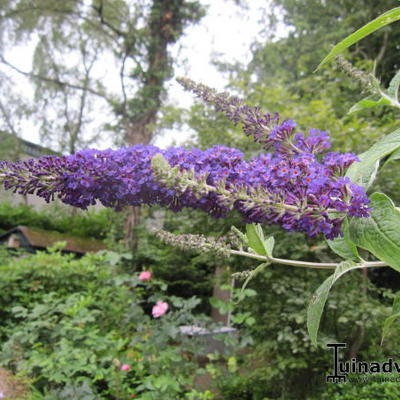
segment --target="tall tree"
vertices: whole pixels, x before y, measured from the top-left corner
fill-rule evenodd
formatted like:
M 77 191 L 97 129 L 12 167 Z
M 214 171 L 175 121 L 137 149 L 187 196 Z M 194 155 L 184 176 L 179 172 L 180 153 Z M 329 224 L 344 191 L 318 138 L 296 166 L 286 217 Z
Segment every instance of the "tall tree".
M 204 12 L 198 1 L 178 0 L 127 1 L 121 0 L 64 0 L 0 0 L 0 33 L 2 41 L 1 62 L 12 70 L 31 78 L 35 84 L 36 100 L 41 110 L 35 110 L 42 118 L 45 114 L 48 121 L 52 117 L 65 126 L 61 131 L 64 150 L 75 151 L 79 146 L 78 137 L 82 135 L 86 121 L 81 115 L 87 113 L 90 101 L 96 98 L 104 102 L 114 114 L 107 121 L 109 126 L 122 135 L 127 144 L 148 143 L 152 136 L 152 126 L 155 122 L 164 92 L 164 84 L 172 74 L 172 61 L 168 47 L 179 39 L 188 24 L 198 22 Z M 35 47 L 32 69 L 28 70 L 12 64 L 7 58 L 7 49 L 13 46 L 27 43 Z M 117 81 L 119 87 L 108 88 L 104 81 L 110 78 L 110 73 L 117 74 L 111 78 L 114 85 Z M 51 114 L 46 115 L 44 109 Z
M 140 143 L 147 144 L 151 141 L 157 116 L 165 91 L 165 82 L 172 76 L 173 66 L 169 46 L 176 42 L 189 24 L 198 22 L 205 12 L 197 0 L 143 0 L 139 1 L 119 0 L 0 0 L 0 62 L 12 72 L 16 72 L 30 78 L 35 85 L 35 116 L 40 123 L 43 138 L 57 142 L 59 150 L 73 152 L 88 144 L 98 137 L 101 124 L 118 137 L 120 142 L 132 145 Z M 22 45 L 34 46 L 32 69 L 25 69 L 10 62 L 7 51 L 11 46 Z M 128 217 L 127 237 L 132 237 L 132 230 L 138 219 L 137 210 Z M 94 115 L 93 104 L 104 107 L 103 116 Z M 110 72 L 114 73 L 112 88 L 103 82 L 110 77 Z M 0 98 L 7 98 L 9 93 L 2 91 Z M 110 117 L 104 119 L 106 112 Z

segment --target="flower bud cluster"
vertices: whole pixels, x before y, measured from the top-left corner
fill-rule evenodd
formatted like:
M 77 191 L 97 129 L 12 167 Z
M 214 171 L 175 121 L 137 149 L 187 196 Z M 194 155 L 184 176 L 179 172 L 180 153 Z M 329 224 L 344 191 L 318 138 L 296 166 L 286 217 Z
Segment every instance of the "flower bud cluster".
M 249 136 L 253 136 L 256 142 L 263 143 L 271 130 L 275 126 L 279 120 L 279 114 L 262 113 L 259 107 L 252 107 L 246 104 L 239 98 L 231 96 L 227 93 L 218 93 L 213 89 L 205 85 L 197 83 L 187 78 L 178 78 L 178 81 L 185 89 L 193 92 L 207 103 L 213 104 L 216 110 L 224 113 L 230 120 L 236 124 L 241 123 L 245 134 Z
M 216 255 L 222 257 L 228 258 L 230 255 L 229 248 L 223 240 L 215 239 L 211 237 L 206 237 L 202 235 L 184 234 L 176 235 L 166 231 L 162 230 L 157 230 L 155 233 L 158 238 L 164 242 L 168 244 L 183 250 L 197 250 L 203 253 L 211 253 Z
M 213 105 L 217 111 L 223 112 L 227 118 L 236 124 L 241 124 L 245 134 L 251 136 L 267 150 L 271 148 L 276 152 L 286 156 L 307 152 L 314 154 L 321 153 L 330 147 L 329 137 L 326 132 L 315 129 L 310 129 L 307 138 L 301 133 L 295 134 L 296 125 L 294 121 L 288 120 L 280 121 L 280 117 L 278 113 L 263 113 L 259 107 L 252 107 L 246 104 L 240 99 L 225 93 L 218 93 L 213 89 L 203 84 L 200 84 L 186 78 L 179 78 L 178 81 L 185 89 L 191 91 L 206 102 Z
M 359 83 L 360 87 L 365 91 L 371 92 L 372 94 L 376 94 L 380 95 L 379 90 L 379 86 L 380 84 L 376 77 L 371 73 L 368 73 L 359 69 L 355 67 L 347 60 L 343 57 L 344 56 L 340 54 L 336 56 L 336 62 L 338 67 L 355 81 Z
M 250 270 L 246 270 L 242 271 L 236 272 L 232 274 L 232 278 L 240 280 L 244 280 L 248 278 L 252 273 L 254 271 Z

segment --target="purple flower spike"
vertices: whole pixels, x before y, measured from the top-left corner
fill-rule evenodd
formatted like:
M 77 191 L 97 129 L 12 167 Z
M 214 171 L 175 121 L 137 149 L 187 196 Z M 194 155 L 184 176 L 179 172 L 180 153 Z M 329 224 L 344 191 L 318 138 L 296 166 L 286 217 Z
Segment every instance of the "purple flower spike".
M 0 162 L 0 179 L 6 188 L 22 194 L 35 193 L 49 202 L 57 197 L 66 204 L 85 209 L 99 200 L 105 207 L 112 207 L 118 210 L 127 205 L 158 204 L 177 212 L 186 207 L 202 210 L 217 218 L 226 216 L 232 209 L 237 210 L 247 222 L 279 224 L 289 231 L 305 231 L 310 237 L 322 233 L 328 238 L 339 236 L 341 223 L 346 215 L 368 216 L 368 200 L 362 187 L 352 184 L 347 178 L 339 177 L 335 174 L 355 159 L 353 155 L 331 153 L 320 163 L 314 154 L 304 152 L 288 157 L 285 153 L 262 154 L 247 161 L 239 150 L 222 146 L 215 146 L 204 151 L 195 148 L 188 150 L 181 147 L 162 150 L 154 146 L 137 146 L 115 150 L 84 150 L 73 155 L 64 157 L 48 156 L 37 159 L 12 163 Z M 159 153 L 168 161 L 171 168 L 177 166 L 180 172 L 192 171 L 196 180 L 204 177 L 207 190 L 194 191 L 192 187 L 169 186 L 155 177 L 150 161 Z

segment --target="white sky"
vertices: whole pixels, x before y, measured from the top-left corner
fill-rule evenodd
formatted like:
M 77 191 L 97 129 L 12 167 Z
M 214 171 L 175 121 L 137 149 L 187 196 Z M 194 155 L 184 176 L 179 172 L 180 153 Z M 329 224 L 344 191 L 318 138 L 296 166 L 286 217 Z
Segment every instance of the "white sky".
M 222 91 L 227 83 L 227 79 L 223 75 L 212 63 L 213 58 L 219 61 L 238 62 L 246 65 L 251 59 L 250 45 L 257 39 L 263 27 L 260 10 L 268 5 L 269 0 L 247 0 L 248 10 L 244 9 L 235 5 L 233 1 L 215 0 L 202 1 L 209 6 L 206 16 L 199 23 L 188 28 L 185 35 L 172 51 L 182 59 L 186 59 L 185 65 L 175 69 L 176 76 L 184 76 L 203 83 Z M 173 79 L 168 85 L 170 102 L 179 106 L 189 108 L 193 101 L 193 95 L 184 91 Z M 161 147 L 168 147 L 173 141 L 181 142 L 188 138 L 191 132 L 178 132 L 170 131 L 157 138 L 155 144 Z
M 186 29 L 185 35 L 172 50 L 174 56 L 178 58 L 180 65 L 175 71 L 175 76 L 184 76 L 222 90 L 228 82 L 212 63 L 213 57 L 219 61 L 239 62 L 245 64 L 249 62 L 251 54 L 250 47 L 259 37 L 261 31 L 264 27 L 261 18 L 262 14 L 261 9 L 268 7 L 269 0 L 247 0 L 248 9 L 244 9 L 235 5 L 233 1 L 219 0 L 203 0 L 202 3 L 209 6 L 205 17 L 197 24 Z M 169 96 L 168 103 L 182 107 L 189 108 L 193 101 L 193 96 L 183 91 L 173 79 L 167 85 Z M 10 61 L 23 70 L 29 71 L 31 67 L 31 59 L 27 54 L 33 51 L 28 48 L 16 48 L 7 55 Z M 161 147 L 168 147 L 173 141 L 180 142 L 185 141 L 191 132 L 184 132 L 170 131 L 157 138 L 155 144 Z M 22 129 L 22 138 L 39 144 L 39 133 L 32 123 Z M 112 78 L 111 73 L 104 76 L 108 86 L 120 84 Z M 106 140 L 97 147 L 102 148 L 110 147 Z M 19 76 L 18 81 L 23 85 L 27 84 L 25 79 Z M 100 111 L 98 115 L 99 120 L 106 120 L 104 115 Z M 102 71 L 111 71 L 113 67 L 106 68 Z M 28 87 L 24 86 L 24 92 L 29 93 Z

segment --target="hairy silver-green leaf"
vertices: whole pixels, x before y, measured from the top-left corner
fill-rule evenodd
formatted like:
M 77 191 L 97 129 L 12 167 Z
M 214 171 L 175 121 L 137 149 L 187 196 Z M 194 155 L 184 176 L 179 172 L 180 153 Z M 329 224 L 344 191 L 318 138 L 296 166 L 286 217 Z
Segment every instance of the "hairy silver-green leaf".
M 382 97 L 378 100 L 373 100 L 368 97 L 368 98 L 363 99 L 358 102 L 352 106 L 348 112 L 348 114 L 354 113 L 364 109 L 380 106 L 385 105 L 389 105 L 391 104 L 390 100 L 384 97 Z
M 391 154 L 395 151 L 400 148 L 400 128 L 386 136 L 375 144 L 368 150 L 360 155 L 359 156 L 361 162 L 356 162 L 351 165 L 345 175 L 350 178 L 352 182 L 357 184 L 366 188 L 372 183 L 371 177 L 373 177 L 377 169 L 379 160 Z
M 356 245 L 369 251 L 379 259 L 385 262 L 393 268 L 400 272 L 400 212 L 395 206 L 390 198 L 384 194 L 380 193 L 373 193 L 370 198 L 371 202 L 370 206 L 372 210 L 369 218 L 352 218 L 349 225 L 349 232 L 350 238 Z
M 311 300 L 308 307 L 307 314 L 307 327 L 310 338 L 313 344 L 317 345 L 317 336 L 322 315 L 325 304 L 330 290 L 333 285 L 341 276 L 350 271 L 356 269 L 362 268 L 364 264 L 357 264 L 351 260 L 347 260 L 340 263 L 333 274 L 326 279 L 322 284 L 316 291 Z

